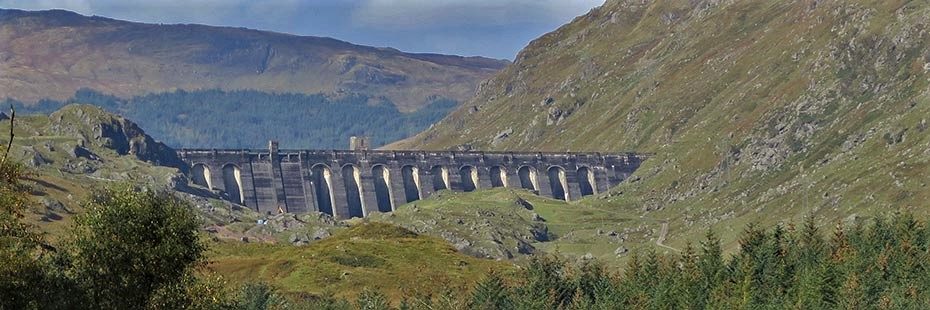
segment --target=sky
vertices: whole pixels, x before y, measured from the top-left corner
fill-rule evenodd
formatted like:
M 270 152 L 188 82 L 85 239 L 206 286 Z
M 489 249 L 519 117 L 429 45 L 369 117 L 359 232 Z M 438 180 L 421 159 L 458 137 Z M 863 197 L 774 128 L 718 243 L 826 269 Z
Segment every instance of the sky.
M 553 30 L 595 7 L 603 4 L 604 0 L 147 0 L 0 0 L 0 7 L 36 10 L 59 8 L 73 11 L 86 15 L 95 15 L 131 21 L 154 23 L 190 23 L 242 27 L 295 34 L 330 37 L 358 44 L 380 47 L 392 47 L 408 52 L 424 52 L 511 59 L 533 39 Z

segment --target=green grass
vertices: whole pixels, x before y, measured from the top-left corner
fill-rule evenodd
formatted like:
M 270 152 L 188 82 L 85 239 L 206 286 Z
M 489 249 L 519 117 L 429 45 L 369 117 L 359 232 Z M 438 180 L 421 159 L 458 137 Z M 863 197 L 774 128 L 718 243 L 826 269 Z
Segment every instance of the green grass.
M 629 256 L 613 254 L 620 246 L 631 250 L 647 250 L 668 251 L 655 245 L 662 219 L 643 217 L 641 213 L 610 206 L 592 204 L 590 200 L 567 202 L 537 196 L 526 191 L 500 188 L 466 193 L 443 191 L 431 198 L 402 206 L 392 214 L 382 214 L 369 217 L 365 221 L 390 223 L 435 236 L 451 236 L 471 242 L 470 252 L 478 249 L 478 254 L 507 251 L 519 260 L 525 257 L 515 249 L 519 240 L 525 241 L 540 253 L 550 253 L 575 259 L 589 253 L 610 265 L 621 266 Z M 532 237 L 542 227 L 549 232 L 550 239 L 541 241 Z M 532 211 L 515 202 L 520 198 L 532 204 Z M 533 221 L 533 213 L 538 214 L 544 221 Z M 609 236 L 614 231 L 618 237 Z
M 208 255 L 210 261 L 209 268 L 234 285 L 255 281 L 266 281 L 289 295 L 306 295 L 348 297 L 353 298 L 366 288 L 380 290 L 396 302 L 404 294 L 427 294 L 438 293 L 445 288 L 464 288 L 481 279 L 485 273 L 492 269 L 506 272 L 514 267 L 510 263 L 476 258 L 464 255 L 454 250 L 443 240 L 433 237 L 418 235 L 402 228 L 381 223 L 363 223 L 338 233 L 329 238 L 304 246 L 226 242 L 214 243 Z

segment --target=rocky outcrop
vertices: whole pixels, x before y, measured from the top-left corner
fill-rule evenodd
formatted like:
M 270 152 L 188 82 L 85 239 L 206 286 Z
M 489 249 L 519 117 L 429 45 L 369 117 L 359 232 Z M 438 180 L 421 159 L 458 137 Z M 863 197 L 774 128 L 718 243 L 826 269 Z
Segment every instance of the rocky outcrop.
M 83 145 L 76 146 L 73 152 L 76 157 L 97 157 L 85 147 L 110 149 L 119 155 L 130 155 L 142 160 L 158 165 L 178 168 L 184 170 L 186 166 L 178 156 L 175 150 L 149 136 L 137 125 L 131 121 L 116 115 L 106 112 L 95 106 L 75 104 L 64 107 L 50 115 L 50 133 L 57 135 L 79 138 Z

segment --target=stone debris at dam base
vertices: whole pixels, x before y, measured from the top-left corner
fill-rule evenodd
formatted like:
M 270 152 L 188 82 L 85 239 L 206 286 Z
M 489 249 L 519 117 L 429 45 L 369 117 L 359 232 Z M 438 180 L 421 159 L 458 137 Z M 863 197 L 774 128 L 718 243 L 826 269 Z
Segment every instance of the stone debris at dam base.
M 390 212 L 403 204 L 426 198 L 440 190 L 465 191 L 497 187 L 520 188 L 532 191 L 539 195 L 569 201 L 603 192 L 623 181 L 633 173 L 648 156 L 634 153 L 607 154 L 597 153 L 568 153 L 425 151 L 333 150 L 278 150 L 277 142 L 271 140 L 268 150 L 181 149 L 178 154 L 190 167 L 190 179 L 192 183 L 221 193 L 224 198 L 264 214 L 284 212 L 300 214 L 315 211 L 326 213 L 340 219 L 363 217 L 372 212 Z

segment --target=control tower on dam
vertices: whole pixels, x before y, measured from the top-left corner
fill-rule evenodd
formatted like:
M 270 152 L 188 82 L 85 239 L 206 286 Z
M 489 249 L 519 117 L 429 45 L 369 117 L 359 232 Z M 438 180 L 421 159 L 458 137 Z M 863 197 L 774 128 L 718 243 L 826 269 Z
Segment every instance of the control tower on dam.
M 440 190 L 465 191 L 499 187 L 520 188 L 532 191 L 543 196 L 569 201 L 603 192 L 623 181 L 634 172 L 649 155 L 630 153 L 558 153 L 524 152 L 434 151 L 329 150 L 279 150 L 277 142 L 271 141 L 267 150 L 182 149 L 177 152 L 190 167 L 192 183 L 219 192 L 224 198 L 262 213 L 290 212 L 299 214 L 314 211 L 327 213 L 337 218 L 363 217 L 372 212 L 392 212 L 400 205 L 425 198 Z

